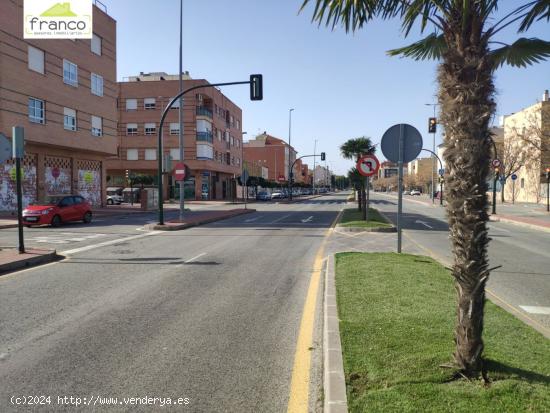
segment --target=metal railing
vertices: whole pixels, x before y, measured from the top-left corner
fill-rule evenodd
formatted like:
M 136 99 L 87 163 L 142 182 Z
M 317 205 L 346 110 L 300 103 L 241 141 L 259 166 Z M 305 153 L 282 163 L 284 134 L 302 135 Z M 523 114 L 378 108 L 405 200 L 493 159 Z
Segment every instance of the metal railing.
M 196 140 L 206 142 L 213 143 L 213 136 L 211 132 L 197 132 L 196 135 Z
M 201 106 L 197 106 L 199 107 L 196 107 L 196 115 L 199 116 L 203 116 L 207 117 L 211 119 L 213 118 L 213 112 L 209 109 L 205 107 Z
M 107 6 L 105 4 L 98 0 L 94 0 L 94 5 L 101 9 L 106 13 L 108 12 L 107 10 Z

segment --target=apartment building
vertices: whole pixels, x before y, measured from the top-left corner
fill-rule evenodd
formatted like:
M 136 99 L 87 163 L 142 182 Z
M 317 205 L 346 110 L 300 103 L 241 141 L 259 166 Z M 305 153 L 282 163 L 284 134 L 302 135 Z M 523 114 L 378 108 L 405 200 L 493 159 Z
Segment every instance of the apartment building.
M 105 158 L 117 154 L 116 67 L 116 22 L 107 14 L 107 10 L 93 6 L 93 40 L 47 39 L 23 39 L 23 0 L 3 0 L 0 4 L 0 132 L 11 138 L 12 126 L 22 126 L 25 130 L 25 157 L 22 163 L 23 174 L 24 204 L 40 201 L 50 195 L 77 193 L 83 196 L 94 206 L 100 206 L 105 202 L 106 171 Z M 9 160 L 0 165 L 0 211 L 12 211 L 16 209 L 14 161 Z
M 505 184 L 505 195 L 508 200 L 514 199 L 521 202 L 545 202 L 547 187 L 544 176 L 546 169 L 550 167 L 550 100 L 548 91 L 545 91 L 540 102 L 534 104 L 516 113 L 504 117 L 503 121 L 504 127 L 504 149 L 503 160 L 506 165 L 517 160 L 522 165 L 516 173 L 517 177 L 515 184 L 509 178 Z
M 297 152 L 283 140 L 270 135 L 264 132 L 244 144 L 244 159 L 251 162 L 254 161 L 268 168 L 268 180 L 273 181 L 288 181 L 289 177 L 289 157 L 292 164 L 295 161 Z M 295 177 L 301 175 L 301 171 L 297 170 L 296 165 L 293 172 Z
M 231 199 L 235 193 L 235 178 L 240 176 L 242 167 L 242 110 L 216 88 L 207 87 L 185 96 L 183 107 L 184 145 L 184 161 L 190 170 L 185 182 L 185 197 L 189 199 Z M 131 77 L 118 84 L 118 156 L 108 161 L 109 182 L 113 185 L 126 185 L 126 173 L 148 175 L 158 179 L 158 130 L 162 113 L 169 102 L 179 91 L 179 76 L 156 72 Z M 179 146 L 179 112 L 177 102 L 170 111 L 164 124 L 163 133 L 163 156 L 170 155 L 172 163 L 180 161 Z M 168 173 L 164 178 L 165 198 L 178 198 L 179 192 L 172 176 Z M 203 79 L 192 79 L 186 71 L 183 83 L 184 89 L 210 83 Z

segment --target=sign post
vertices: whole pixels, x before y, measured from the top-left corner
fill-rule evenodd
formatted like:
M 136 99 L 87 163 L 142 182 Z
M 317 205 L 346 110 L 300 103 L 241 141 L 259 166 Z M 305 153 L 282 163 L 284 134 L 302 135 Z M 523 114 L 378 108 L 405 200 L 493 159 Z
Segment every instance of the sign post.
M 515 202 L 515 181 L 517 180 L 517 176 L 516 174 L 512 174 L 511 176 L 512 182 L 512 199 L 513 205 Z
M 496 216 L 496 187 L 499 176 L 499 169 L 501 165 L 500 159 L 496 158 L 492 160 L 491 164 L 494 170 L 493 189 L 492 214 Z
M 24 156 L 24 128 L 19 126 L 12 127 L 13 151 L 13 158 L 15 158 L 16 164 L 15 166 L 16 170 L 16 181 L 17 203 L 18 228 L 19 248 L 19 253 L 21 254 L 25 253 L 23 228 L 22 213 L 22 187 L 21 164 L 21 160 Z
M 370 155 L 365 155 L 359 158 L 357 165 L 357 169 L 360 174 L 365 177 L 366 191 L 366 196 L 363 202 L 363 216 L 365 221 L 368 221 L 369 197 L 369 192 L 370 180 L 369 178 L 377 173 L 380 167 L 380 163 L 375 155 L 369 154 Z
M 384 134 L 381 141 L 381 148 L 384 155 L 388 160 L 398 163 L 398 203 L 397 226 L 398 237 L 397 244 L 397 252 L 401 254 L 402 246 L 402 201 L 403 179 L 403 165 L 413 160 L 418 156 L 422 149 L 423 143 L 422 137 L 419 131 L 411 125 L 405 124 L 396 124 L 389 128 Z
M 247 205 L 248 191 L 247 183 L 249 178 L 249 174 L 247 169 L 243 169 L 243 172 L 241 176 L 241 184 L 242 184 L 245 191 L 245 193 L 243 197 L 244 199 L 245 209 L 247 209 Z

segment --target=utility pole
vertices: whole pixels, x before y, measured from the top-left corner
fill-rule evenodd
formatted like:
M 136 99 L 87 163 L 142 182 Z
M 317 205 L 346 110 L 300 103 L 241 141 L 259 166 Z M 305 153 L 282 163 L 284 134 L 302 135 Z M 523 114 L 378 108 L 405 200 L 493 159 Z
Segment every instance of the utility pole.
M 313 173 L 312 191 L 314 196 L 315 194 L 315 176 L 316 158 L 316 149 L 317 139 L 315 139 L 314 144 L 314 156 Z
M 438 103 L 432 103 L 430 104 L 424 104 L 427 106 L 433 106 L 433 114 L 434 124 L 429 126 L 433 131 L 433 142 L 432 153 L 435 153 L 436 126 L 437 125 L 436 110 Z M 432 154 L 432 169 L 431 174 L 432 178 L 430 199 L 432 199 L 432 203 L 435 203 L 434 193 L 435 187 L 435 175 L 436 161 L 434 156 Z
M 178 112 L 179 118 L 179 131 L 178 135 L 179 141 L 179 154 L 180 162 L 184 163 L 184 134 L 183 111 L 183 96 L 179 100 L 179 108 Z M 183 93 L 183 74 L 182 57 L 183 15 L 183 0 L 180 0 L 180 28 L 179 61 L 179 92 Z M 179 182 L 179 191 L 180 205 L 179 218 L 183 222 L 184 210 L 185 182 L 185 178 Z

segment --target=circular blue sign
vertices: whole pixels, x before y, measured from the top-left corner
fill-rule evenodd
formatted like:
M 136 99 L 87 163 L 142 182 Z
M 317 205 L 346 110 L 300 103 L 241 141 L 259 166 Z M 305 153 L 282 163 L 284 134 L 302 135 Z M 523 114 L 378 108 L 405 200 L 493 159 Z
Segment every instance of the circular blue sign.
M 418 156 L 422 149 L 423 141 L 420 132 L 412 126 L 407 124 L 396 124 L 388 129 L 384 134 L 381 141 L 381 146 L 382 152 L 387 159 L 393 162 L 399 162 L 399 144 L 401 133 L 403 136 L 404 145 L 403 148 L 403 157 L 402 161 L 405 163 L 412 161 Z
M 519 177 L 515 174 L 512 174 L 511 177 L 512 180 L 515 180 Z

